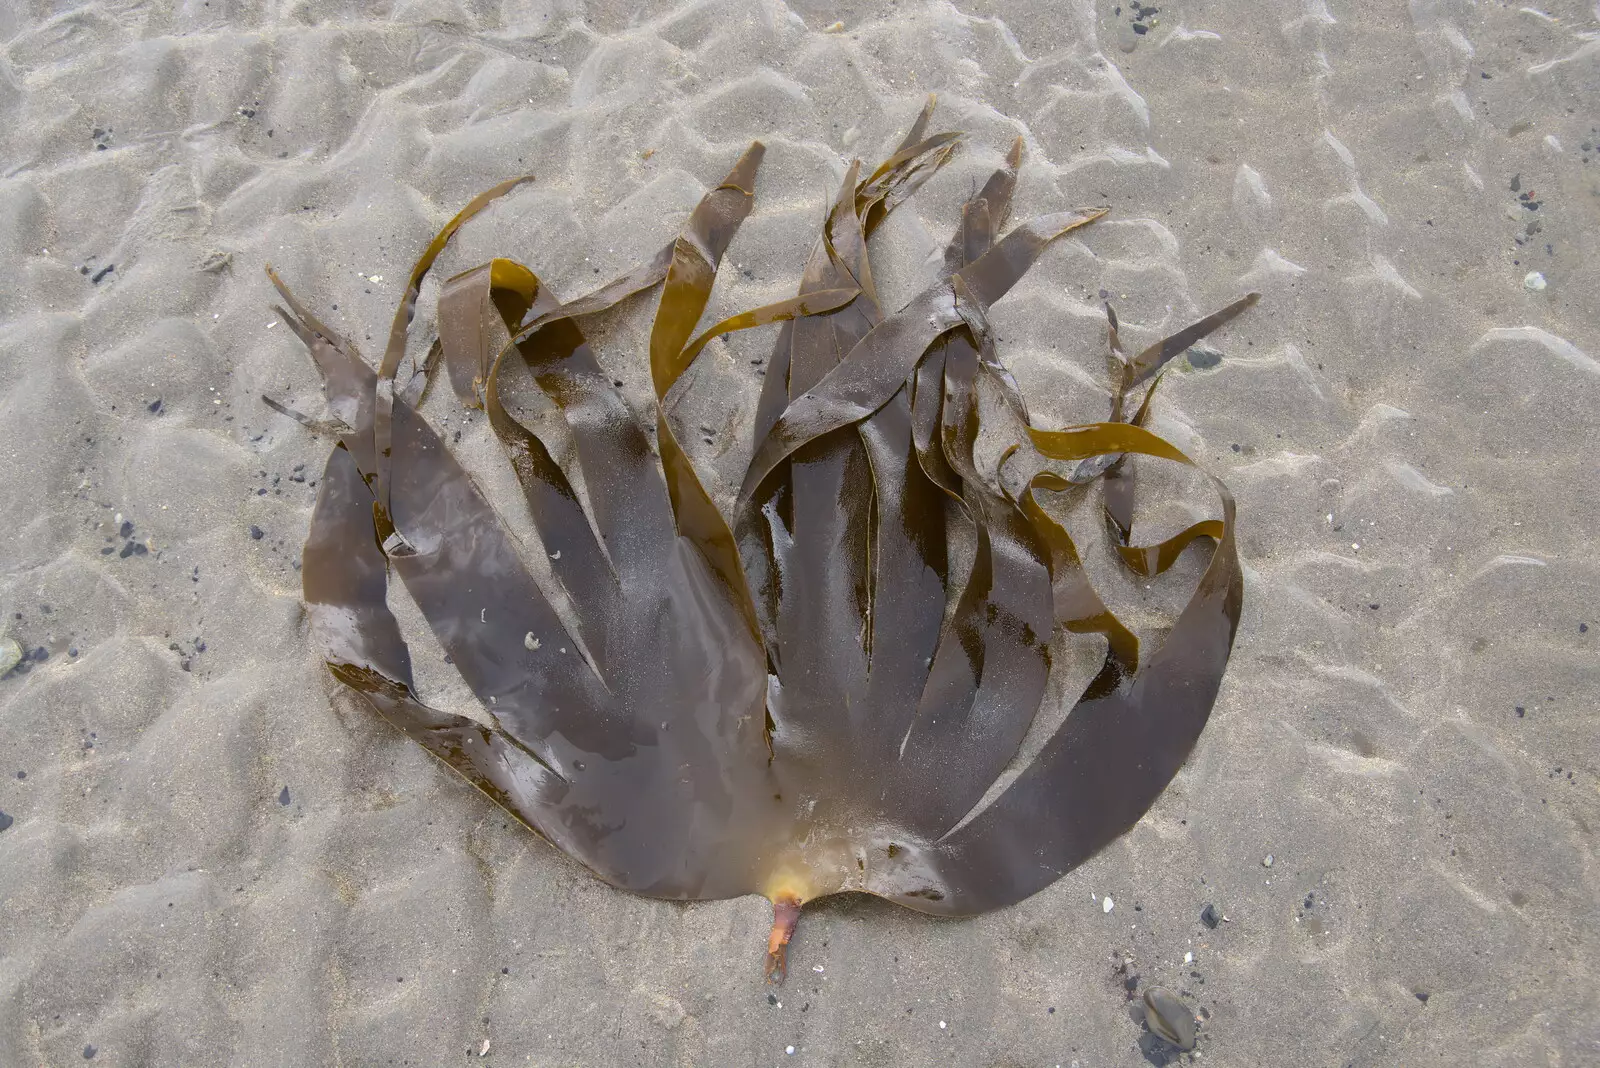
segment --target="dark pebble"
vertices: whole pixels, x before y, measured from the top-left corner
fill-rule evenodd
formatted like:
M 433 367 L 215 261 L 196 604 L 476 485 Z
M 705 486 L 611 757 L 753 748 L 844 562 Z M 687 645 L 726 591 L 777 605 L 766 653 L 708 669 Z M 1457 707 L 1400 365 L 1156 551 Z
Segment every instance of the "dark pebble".
M 249 529 L 250 537 L 254 540 L 261 540 L 264 536 L 264 531 L 257 526 L 251 525 Z
M 24 780 L 28 777 L 26 771 L 20 770 L 16 773 L 16 778 L 19 780 Z
M 1517 717 L 1521 718 L 1525 717 L 1526 711 L 1524 706 L 1516 706 L 1514 711 Z
M 1580 623 L 1578 626 L 1578 630 L 1580 634 L 1587 633 L 1588 629 L 1588 623 Z
M 86 1045 L 83 1050 L 83 1054 L 82 1055 L 85 1060 L 93 1059 L 98 1051 L 96 1047 L 92 1045 Z
M 14 818 L 0 810 L 0 832 L 7 830 L 14 824 Z
M 119 558 L 126 559 L 134 554 L 133 543 L 129 541 L 118 554 Z
M 1222 921 L 1221 915 L 1212 903 L 1207 903 L 1203 908 L 1200 914 L 1200 918 L 1207 928 L 1212 929 L 1216 929 Z
M 114 271 L 115 266 L 109 264 L 92 276 L 91 280 L 94 284 L 98 284 L 107 276 Z
M 1429 992 L 1421 990 L 1418 990 L 1413 992 L 1417 999 L 1424 1004 L 1428 1002 L 1431 996 Z
M 49 659 L 50 654 L 48 650 L 41 646 L 34 649 L 31 654 L 31 658 L 37 662 L 43 662 Z
M 135 556 L 142 556 L 148 554 L 148 546 L 142 543 L 132 543 L 132 551 Z
M 1138 23 L 1134 23 L 1132 27 L 1134 34 L 1142 36 L 1148 33 L 1148 26 Z
M 119 528 L 119 535 L 126 539 L 132 537 L 135 529 L 134 524 L 130 521 L 124 521 Z
M 291 798 L 289 788 L 285 785 L 282 789 L 278 797 L 278 804 L 285 806 L 290 804 Z

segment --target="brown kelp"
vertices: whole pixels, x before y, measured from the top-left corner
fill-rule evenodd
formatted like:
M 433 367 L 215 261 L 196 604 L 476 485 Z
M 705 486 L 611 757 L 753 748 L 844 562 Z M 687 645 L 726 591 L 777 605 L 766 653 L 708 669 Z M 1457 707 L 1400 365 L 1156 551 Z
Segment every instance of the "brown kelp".
M 767 970 L 777 976 L 801 905 L 828 894 L 862 890 L 928 913 L 971 914 L 1030 896 L 1132 827 L 1177 771 L 1204 727 L 1228 657 L 1242 602 L 1232 499 L 1219 481 L 1220 513 L 1153 547 L 1131 542 L 1138 455 L 1191 465 L 1188 457 L 1144 427 L 1158 376 L 1173 356 L 1253 303 L 1253 294 L 1132 357 L 1123 354 L 1111 309 L 1112 412 L 1106 422 L 1056 429 L 1032 427 L 1018 386 L 999 358 L 987 314 L 1056 238 L 1094 221 L 1104 209 L 1049 214 L 1006 229 L 1022 144 L 967 203 L 936 279 L 897 312 L 881 306 L 867 245 L 875 229 L 956 149 L 956 133 L 927 134 L 931 100 L 898 149 L 870 172 L 850 166 L 792 297 L 697 330 L 724 252 L 750 209 L 763 146 L 753 144 L 654 259 L 584 296 L 562 301 L 527 267 L 501 258 L 448 279 L 438 299 L 437 335 L 417 372 L 397 382 L 423 278 L 455 230 L 525 178 L 501 184 L 470 203 L 433 241 L 414 268 L 377 370 L 271 277 L 287 305 L 278 309 L 320 368 L 340 441 L 326 464 L 302 564 L 312 634 L 334 675 L 440 760 L 608 883 L 643 895 L 680 900 L 763 894 L 776 906 Z M 707 492 L 669 417 L 690 366 L 714 336 L 781 323 L 755 416 L 754 451 L 729 520 Z M 1214 543 L 1197 588 L 1159 648 L 1148 656 L 1091 585 L 1073 539 L 1040 500 L 1103 485 L 1107 528 L 1122 564 L 1138 575 L 1159 575 L 1197 538 Z M 479 489 L 418 410 L 418 397 L 441 363 L 459 400 L 484 412 L 514 471 L 550 563 L 541 583 Z M 653 287 L 660 290 L 649 346 L 656 426 L 642 426 L 586 339 L 581 320 Z M 1063 632 L 1104 636 L 1106 661 L 1064 721 L 1007 787 L 983 802 L 1013 761 L 1045 698 L 1053 639 Z M 483 706 L 474 719 L 430 709 L 415 692 L 409 652 L 386 599 L 392 569 Z M 507 395 L 540 397 L 566 438 L 559 449 L 520 417 Z M 1012 434 L 998 470 L 979 468 L 980 434 Z M 1010 430 L 981 415 L 983 393 L 1001 398 Z

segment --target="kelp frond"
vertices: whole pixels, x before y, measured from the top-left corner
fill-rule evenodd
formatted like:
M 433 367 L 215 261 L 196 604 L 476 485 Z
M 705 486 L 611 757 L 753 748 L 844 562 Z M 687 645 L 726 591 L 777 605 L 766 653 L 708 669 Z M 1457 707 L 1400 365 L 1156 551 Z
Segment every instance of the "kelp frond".
M 700 327 L 722 257 L 752 207 L 763 146 L 752 145 L 654 258 L 588 294 L 564 301 L 527 267 L 499 258 L 444 282 L 430 358 L 402 386 L 396 383 L 423 278 L 461 224 L 528 179 L 513 179 L 476 198 L 435 237 L 413 270 L 376 371 L 271 277 L 324 379 L 338 444 L 328 460 L 304 554 L 304 590 L 314 637 L 335 675 L 410 737 L 605 881 L 636 893 L 680 900 L 763 894 L 776 905 L 768 972 L 777 977 L 803 904 L 831 893 L 865 890 L 924 912 L 969 915 L 1032 895 L 1130 828 L 1172 779 L 1204 727 L 1227 661 L 1242 604 L 1232 496 L 1213 478 L 1220 513 L 1154 546 L 1132 543 L 1137 456 L 1195 466 L 1145 425 L 1160 373 L 1176 355 L 1253 304 L 1253 293 L 1129 358 L 1108 306 L 1112 403 L 1107 421 L 1052 430 L 1031 425 L 1023 397 L 997 351 L 988 313 L 1058 238 L 1093 223 L 1105 208 L 1061 212 L 1007 226 L 1022 142 L 964 207 L 937 277 L 899 311 L 882 308 L 867 246 L 874 229 L 952 155 L 956 133 L 927 134 L 931 101 L 898 148 L 875 168 L 849 167 L 792 297 Z M 713 337 L 780 323 L 752 428 L 754 450 L 731 516 L 715 506 L 669 418 L 690 368 Z M 1099 483 L 1117 557 L 1135 575 L 1160 575 L 1197 539 L 1213 545 L 1198 586 L 1159 648 L 1146 654 L 1092 586 L 1072 538 L 1039 499 Z M 484 410 L 516 476 L 560 591 L 537 582 L 481 491 L 418 410 L 422 392 L 440 364 L 462 404 Z M 658 288 L 648 359 L 656 404 L 654 433 L 640 423 L 589 345 L 581 319 Z M 397 574 L 486 713 L 486 723 L 430 709 L 415 691 L 409 653 L 386 602 L 389 574 Z M 987 804 L 979 805 L 1016 756 L 1044 701 L 1054 639 L 1063 632 L 1104 637 L 1105 664 L 1031 762 Z M 556 450 L 507 406 L 505 375 L 516 363 L 564 423 L 570 450 Z M 998 473 L 978 469 L 979 435 L 1003 432 L 981 416 L 979 389 L 996 389 L 1017 428 Z M 956 569 L 950 548 L 958 524 L 975 539 L 970 562 Z

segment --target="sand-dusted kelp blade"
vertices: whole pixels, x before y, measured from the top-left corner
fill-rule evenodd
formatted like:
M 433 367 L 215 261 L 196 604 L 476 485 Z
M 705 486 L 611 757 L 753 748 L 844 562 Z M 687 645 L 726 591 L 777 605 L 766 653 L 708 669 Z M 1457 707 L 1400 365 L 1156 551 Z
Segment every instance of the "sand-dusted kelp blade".
M 876 476 L 857 434 L 843 430 L 828 441 L 817 443 L 735 513 L 735 532 L 756 604 L 757 617 L 775 665 L 786 647 L 793 651 L 791 677 L 813 683 L 806 704 L 830 720 L 809 725 L 820 734 L 864 712 L 860 701 L 874 624 L 870 602 L 876 493 L 872 484 Z M 864 181 L 857 162 L 848 168 L 802 273 L 798 296 L 813 301 L 828 290 L 859 289 L 854 300 L 824 313 L 784 324 L 773 351 L 755 416 L 759 441 L 792 398 L 820 380 L 881 318 L 866 247 L 867 235 L 948 158 L 957 135 L 924 136 L 935 102 L 931 96 L 894 153 Z M 785 630 L 802 634 L 830 633 L 834 641 L 815 647 L 780 632 L 780 616 Z
M 853 287 L 822 290 L 803 294 L 731 316 L 706 329 L 684 348 L 683 357 L 685 364 L 691 363 L 712 339 L 740 331 L 837 310 L 847 305 L 859 295 L 861 289 Z
M 1107 638 L 1110 656 L 1124 675 L 1131 674 L 1138 665 L 1138 639 L 1109 610 L 1087 577 L 1075 544 L 1067 531 L 1040 505 L 1031 488 L 1024 491 L 1018 503 L 1049 551 L 1052 594 L 1056 624 L 1073 633 L 1099 633 Z
M 510 342 L 511 332 L 505 323 L 518 324 L 534 302 L 541 289 L 539 279 L 528 268 L 507 259 L 496 259 L 446 280 L 438 300 L 438 330 L 447 373 L 456 396 L 466 407 L 479 406 L 480 395 L 498 353 Z
M 1255 304 L 1261 295 L 1253 292 L 1146 348 L 1130 361 L 1131 385 L 1138 385 L 1157 373 L 1172 359 Z
M 1009 216 L 1024 144 L 1023 138 L 1017 137 L 1005 159 L 1005 165 L 993 172 L 980 191 L 963 206 L 961 222 L 952 240 L 946 249 L 940 277 L 948 278 L 978 259 L 990 250 Z
M 766 532 L 775 567 L 782 576 L 767 637 L 770 657 L 783 661 L 786 684 L 768 708 L 781 730 L 774 740 L 775 747 L 798 759 L 802 751 L 812 760 L 828 739 L 850 736 L 852 720 L 864 709 L 871 622 L 868 607 L 871 568 L 872 474 L 861 441 L 849 428 L 792 457 L 759 505 L 781 518 L 783 530 Z M 859 163 L 850 164 L 801 276 L 800 294 L 827 292 L 830 287 L 853 286 L 860 291 L 850 303 L 827 315 L 797 320 L 780 334 L 773 362 L 785 365 L 788 397 L 819 381 L 880 318 L 857 200 Z M 746 565 L 761 582 L 769 581 L 758 553 L 745 549 Z M 833 762 L 843 772 L 846 761 Z
M 387 561 L 375 538 L 371 512 L 372 494 L 349 451 L 341 445 L 333 450 L 323 472 L 308 537 L 302 553 L 302 586 L 313 639 L 331 665 L 343 665 L 359 671 L 373 671 L 408 689 L 413 684 L 410 654 L 394 617 L 387 606 Z
M 971 808 L 1014 756 L 1044 694 L 1049 666 L 1049 641 L 1054 627 L 1047 551 L 1019 508 L 989 488 L 974 466 L 973 452 L 980 426 L 975 384 L 981 364 L 980 349 L 990 344 L 989 327 L 957 273 L 954 288 L 964 325 L 949 336 L 946 349 L 941 434 L 944 454 L 962 481 L 963 499 L 977 532 L 976 552 L 960 598 L 942 636 L 895 769 L 897 798 L 908 811 L 901 820 L 920 833 L 937 838 Z
M 737 604 L 746 612 L 752 634 L 759 633 L 734 537 L 725 519 L 715 507 L 676 438 L 662 406 L 672 388 L 689 364 L 683 353 L 707 303 L 720 259 L 751 207 L 756 173 L 765 150 L 758 141 L 748 149 L 725 179 L 699 202 L 677 243 L 667 272 L 650 339 L 650 366 L 658 403 L 657 446 L 678 533 L 696 546 Z
M 365 476 L 370 478 L 376 467 L 373 434 L 375 373 L 362 359 L 351 344 L 325 326 L 296 299 L 282 280 L 270 266 L 265 271 L 289 308 L 278 308 L 277 312 L 305 343 L 323 380 L 325 398 L 335 417 L 349 429 L 341 434 L 341 440 Z
M 1000 907 L 1036 892 L 1128 830 L 1164 789 L 1188 755 L 1205 724 L 1220 683 L 1239 619 L 1243 583 L 1234 540 L 1234 502 L 1225 487 L 1213 478 L 1223 504 L 1222 535 L 1194 594 L 1163 643 L 1136 674 L 1109 691 L 1082 699 L 1032 762 L 996 800 L 930 849 L 925 860 L 944 890 L 938 902 L 897 897 L 902 903 L 928 911 L 967 913 Z M 1050 460 L 1077 461 L 1100 452 L 1130 452 L 1194 465 L 1180 451 L 1149 432 L 1126 424 L 1100 424 L 1060 432 L 1032 431 L 1032 441 Z
M 561 794 L 562 781 L 534 756 L 491 728 L 427 707 L 414 695 L 410 655 L 387 603 L 387 562 L 374 537 L 371 491 L 347 450 L 341 447 L 333 451 L 323 475 L 303 556 L 302 581 L 313 635 L 335 677 L 364 697 L 377 711 L 462 776 L 535 830 L 542 830 L 549 804 Z
M 758 446 L 741 487 L 741 498 L 749 499 L 775 466 L 807 442 L 865 418 L 888 400 L 912 372 L 918 360 L 938 336 L 953 328 L 960 321 L 951 289 L 942 282 L 918 295 L 905 309 L 875 326 L 819 384 L 794 400 Z M 1104 209 L 1045 216 L 1018 226 L 983 257 L 958 272 L 979 305 L 986 307 L 1005 294 L 1040 255 L 1049 242 L 1100 217 Z
M 474 198 L 451 219 L 435 236 L 413 266 L 407 285 L 391 325 L 383 362 L 379 370 L 380 377 L 392 378 L 404 356 L 408 331 L 415 314 L 415 307 L 424 278 L 457 231 L 468 221 L 496 200 L 533 179 L 533 175 L 525 175 L 502 182 Z
M 905 546 L 916 546 L 918 553 L 894 552 L 895 545 L 881 533 L 874 601 L 875 623 L 890 634 L 906 633 L 907 642 L 894 641 L 874 660 L 871 702 L 877 710 L 877 729 L 893 743 L 893 756 L 903 774 L 897 790 L 904 794 L 914 768 L 931 768 L 939 759 L 937 741 L 917 750 L 910 747 L 914 719 L 926 712 L 952 726 L 951 705 L 970 710 L 983 667 L 974 665 L 976 645 L 970 638 L 992 601 L 973 593 L 975 587 L 993 591 L 995 551 L 990 523 L 979 525 L 977 555 L 945 638 L 927 617 L 943 600 L 948 562 L 941 490 L 971 513 L 985 511 L 989 503 L 972 467 L 971 452 L 977 425 L 971 366 L 974 345 L 971 333 L 959 329 L 938 339 L 922 358 L 909 384 L 908 415 L 914 459 L 890 493 L 879 496 L 879 520 L 881 531 L 907 530 Z M 946 280 L 990 251 L 1009 211 L 1023 144 L 1018 137 L 1004 163 L 963 207 L 962 220 L 946 250 L 940 277 Z M 1021 528 L 1002 533 L 1001 585 L 1012 585 L 1030 571 L 1024 553 L 1006 555 Z M 1039 665 L 1037 650 L 1021 652 L 1022 671 L 1015 694 L 1026 694 Z M 902 393 L 861 424 L 865 440 L 887 420 L 907 394 Z M 960 801 L 948 805 L 916 806 L 930 824 L 941 824 Z M 960 369 L 954 382 L 946 382 L 947 358 L 952 351 Z M 1038 609 L 1037 597 L 1026 593 L 1011 608 Z M 988 346 L 980 346 L 976 356 L 985 366 L 993 358 Z M 990 672 L 1006 671 L 1003 654 Z M 896 694 L 917 694 L 915 701 L 896 700 Z M 1015 388 L 1007 373 L 1001 384 Z
M 859 426 L 871 466 L 877 523 L 873 526 L 871 624 L 873 633 L 882 637 L 871 644 L 866 701 L 856 715 L 860 730 L 870 741 L 866 749 L 876 759 L 895 759 L 922 689 L 942 628 L 949 565 L 944 492 L 924 474 L 919 464 L 908 391 L 904 389 Z
M 758 143 L 699 202 L 675 238 L 656 258 L 568 302 L 522 265 L 499 258 L 446 281 L 427 358 L 399 377 L 422 280 L 462 222 L 518 183 L 499 185 L 452 219 L 413 267 L 380 367 L 372 368 L 281 286 L 284 319 L 317 359 L 343 442 L 329 462 L 304 559 L 311 628 L 335 676 L 419 744 L 613 886 L 680 901 L 760 892 L 775 903 L 768 964 L 777 968 L 806 901 L 862 889 L 928 912 L 966 913 L 1007 904 L 1044 886 L 1131 826 L 1176 772 L 1205 723 L 1226 663 L 1242 600 L 1232 500 L 1218 482 L 1223 511 L 1151 546 L 1133 543 L 1135 457 L 1191 462 L 1147 429 L 1158 375 L 1188 345 L 1250 306 L 1253 294 L 1128 359 L 1108 306 L 1112 407 L 1108 422 L 1050 431 L 1030 425 L 1020 386 L 1001 360 L 987 314 L 1055 239 L 1096 219 L 1103 209 L 1045 215 L 1005 231 L 1021 160 L 1020 139 L 968 201 L 933 281 L 887 318 L 877 295 L 868 236 L 952 155 L 960 135 L 929 133 L 932 99 L 884 163 L 846 168 L 792 297 L 702 325 L 722 260 L 753 203 Z M 767 325 L 780 326 L 755 414 L 757 437 L 730 523 L 712 502 L 675 430 L 673 411 L 702 378 L 689 373 L 714 338 Z M 1197 592 L 1153 655 L 1108 609 L 1044 492 L 1102 496 L 1114 551 L 1136 576 L 1160 575 L 1199 541 L 1215 542 Z M 547 559 L 532 557 L 416 405 L 440 366 L 465 407 L 482 408 L 511 465 Z M 579 320 L 659 283 L 649 348 L 655 434 L 640 420 Z M 409 652 L 387 603 L 392 568 L 482 710 L 463 717 L 428 707 L 414 690 Z M 1105 638 L 1105 663 L 1062 724 L 1045 707 L 1053 645 L 1073 634 Z
M 421 416 L 402 403 L 396 403 L 391 514 L 400 544 L 389 548 L 389 559 L 465 681 L 508 730 L 558 770 L 587 754 L 615 754 L 631 744 L 618 718 L 607 714 L 611 699 L 533 579 L 488 504 Z
M 564 418 L 587 489 L 591 519 L 600 539 L 598 550 L 606 556 L 625 585 L 636 576 L 653 573 L 675 535 L 673 515 L 662 468 L 644 430 L 595 355 L 585 335 L 572 319 L 562 318 L 551 321 L 517 344 L 510 355 L 501 358 L 490 378 L 498 390 L 500 371 L 508 359 L 519 359 Z M 549 550 L 560 553 L 561 545 L 552 544 Z
M 533 179 L 531 174 L 502 182 L 476 197 L 457 213 L 435 236 L 413 266 L 408 282 L 392 322 L 383 360 L 377 372 L 378 381 L 374 425 L 374 440 L 377 466 L 373 483 L 380 510 L 387 510 L 387 478 L 390 453 L 393 383 L 406 349 L 406 341 L 423 280 L 439 256 L 462 226 L 496 200 Z
M 685 349 L 707 303 L 718 264 L 742 221 L 747 217 L 752 207 L 756 174 L 764 155 L 764 147 L 758 141 L 745 152 L 728 176 L 699 202 L 675 245 L 652 329 L 650 348 L 651 371 L 658 397 L 664 397 L 687 366 Z
M 439 329 L 453 385 L 462 402 L 473 408 L 481 403 L 517 477 L 548 557 L 551 571 L 570 598 L 585 648 L 603 677 L 606 673 L 608 626 L 619 592 L 618 578 L 566 474 L 554 460 L 545 442 L 509 413 L 502 402 L 496 354 L 540 294 L 540 282 L 531 271 L 508 260 L 496 260 L 447 280 L 439 299 Z

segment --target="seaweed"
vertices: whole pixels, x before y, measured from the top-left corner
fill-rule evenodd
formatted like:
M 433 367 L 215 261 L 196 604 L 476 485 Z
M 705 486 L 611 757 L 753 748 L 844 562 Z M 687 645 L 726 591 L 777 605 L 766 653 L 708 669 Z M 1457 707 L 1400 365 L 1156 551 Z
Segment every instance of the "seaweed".
M 1227 663 L 1243 597 L 1231 495 L 1212 477 L 1221 512 L 1154 546 L 1132 542 L 1138 456 L 1195 466 L 1147 427 L 1151 398 L 1169 360 L 1255 302 L 1253 294 L 1128 358 L 1108 306 L 1112 407 L 1107 421 L 1049 430 L 1032 424 L 1018 385 L 998 356 L 988 313 L 1056 239 L 1092 223 L 1106 208 L 1046 215 L 1006 228 L 1023 142 L 966 204 L 935 279 L 897 312 L 882 308 L 867 243 L 884 220 L 952 156 L 958 134 L 927 134 L 931 99 L 899 147 L 871 172 L 850 166 L 791 298 L 735 315 L 697 333 L 723 254 L 751 208 L 763 147 L 754 143 L 655 258 L 584 296 L 564 301 L 527 267 L 499 258 L 442 283 L 435 336 L 416 372 L 398 382 L 423 279 L 458 227 L 528 178 L 509 180 L 475 199 L 440 232 L 414 267 L 377 369 L 297 301 L 269 266 L 286 319 L 322 373 L 332 420 L 305 423 L 335 432 L 302 560 L 311 636 L 334 675 L 403 732 L 602 880 L 637 894 L 680 901 L 760 894 L 775 904 L 767 975 L 782 979 L 785 949 L 804 904 L 830 894 L 862 890 L 929 914 L 964 915 L 1002 907 L 1037 892 L 1132 827 L 1176 773 L 1203 730 Z M 781 323 L 754 418 L 752 459 L 728 516 L 709 494 L 670 419 L 691 367 L 713 337 Z M 1073 538 L 1041 500 L 1099 486 L 1111 542 L 1124 567 L 1143 577 L 1163 573 L 1198 539 L 1213 543 L 1197 588 L 1158 648 L 1148 656 L 1091 585 Z M 460 403 L 483 410 L 515 473 L 549 562 L 541 581 L 483 493 L 419 411 L 420 398 L 441 365 Z M 648 290 L 660 290 L 648 348 L 656 425 L 641 422 L 593 350 L 580 321 Z M 409 652 L 387 600 L 395 572 L 482 707 L 472 718 L 431 709 L 416 691 Z M 1106 660 L 1066 718 L 1020 772 L 1011 767 L 1045 699 L 1053 644 L 1062 633 L 1100 636 Z M 979 438 L 999 434 L 1007 443 L 997 469 L 979 467 Z M 553 417 L 531 425 L 519 415 L 523 396 L 542 401 Z M 1010 420 L 986 417 L 983 395 L 999 398 Z

